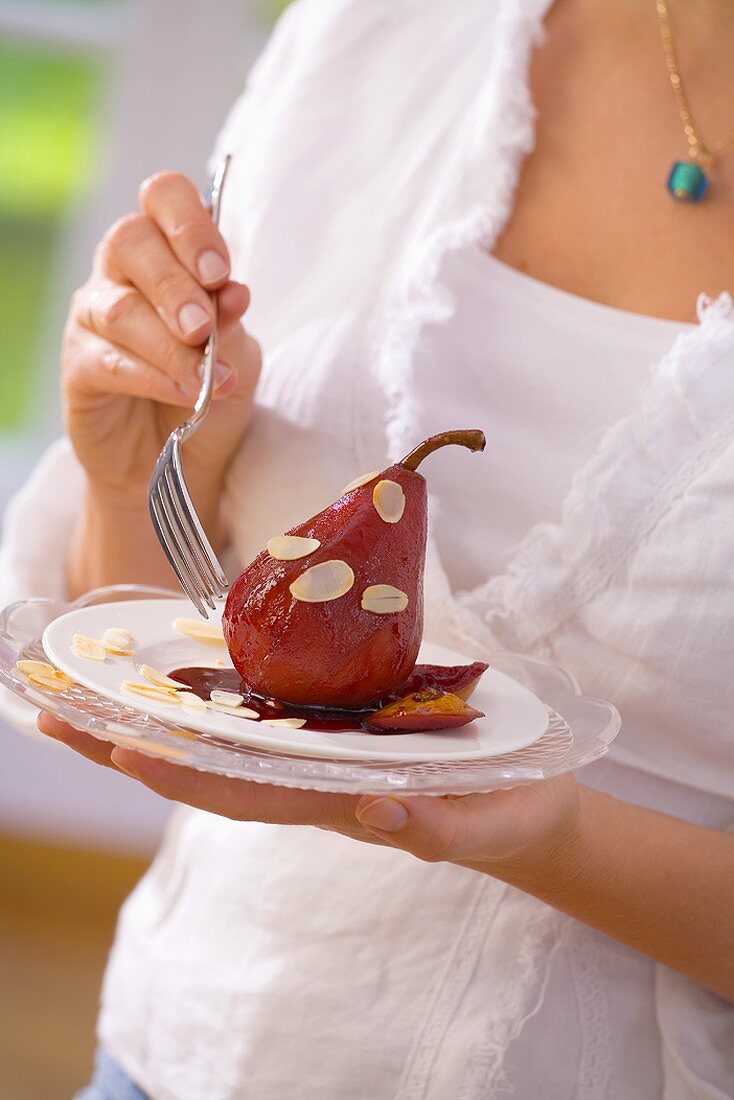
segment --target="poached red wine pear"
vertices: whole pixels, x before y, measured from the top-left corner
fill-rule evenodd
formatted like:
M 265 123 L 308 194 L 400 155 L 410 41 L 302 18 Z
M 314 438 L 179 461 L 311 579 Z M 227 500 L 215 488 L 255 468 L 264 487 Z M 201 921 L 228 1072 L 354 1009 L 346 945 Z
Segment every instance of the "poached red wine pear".
M 380 706 L 408 682 L 415 668 L 423 630 L 423 581 L 427 532 L 427 485 L 417 466 L 429 455 L 445 445 L 461 445 L 473 451 L 483 451 L 486 439 L 480 430 L 455 430 L 430 437 L 397 464 L 353 482 L 336 502 L 283 535 L 276 535 L 231 586 L 223 617 L 224 634 L 235 669 L 252 692 L 287 703 L 325 708 L 362 709 Z

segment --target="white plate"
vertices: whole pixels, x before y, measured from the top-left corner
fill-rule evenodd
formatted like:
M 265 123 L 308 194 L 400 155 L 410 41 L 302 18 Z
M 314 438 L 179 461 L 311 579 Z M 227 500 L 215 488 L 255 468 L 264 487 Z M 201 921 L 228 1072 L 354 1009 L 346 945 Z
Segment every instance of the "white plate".
M 271 727 L 260 722 L 209 711 L 194 714 L 177 704 L 142 699 L 119 691 L 123 679 L 141 679 L 137 666 L 146 663 L 165 673 L 187 665 L 212 665 L 220 658 L 231 668 L 226 646 L 198 642 L 176 633 L 171 625 L 176 617 L 192 617 L 191 605 L 185 600 L 156 599 L 114 602 L 79 608 L 55 619 L 43 632 L 43 646 L 51 662 L 79 683 L 126 706 L 199 732 L 245 745 L 298 755 L 357 760 L 412 761 L 443 761 L 483 759 L 525 748 L 541 738 L 549 726 L 546 705 L 526 688 L 504 674 L 491 668 L 485 673 L 470 702 L 487 716 L 465 727 L 449 731 L 380 736 L 358 731 L 331 733 L 314 730 Z M 122 627 L 133 635 L 134 658 L 108 657 L 103 663 L 77 657 L 71 653 L 72 636 L 78 632 L 98 639 L 110 627 Z M 441 647 L 423 644 L 420 662 L 453 665 L 467 662 L 467 658 Z
M 40 638 L 45 628 L 70 611 L 122 602 L 128 606 L 140 600 L 165 600 L 172 609 L 181 602 L 181 594 L 143 586 L 119 585 L 90 591 L 73 604 L 41 598 L 22 599 L 0 612 L 0 684 L 31 707 L 45 709 L 61 720 L 100 739 L 201 771 L 264 784 L 326 792 L 386 794 L 395 793 L 447 796 L 507 789 L 575 771 L 606 755 L 621 726 L 620 714 L 611 703 L 584 695 L 573 677 L 554 663 L 501 650 L 488 657 L 492 666 L 542 699 L 549 716 L 548 728 L 541 738 L 525 748 L 499 755 L 463 760 L 442 758 L 421 760 L 343 759 L 275 751 L 273 747 L 259 748 L 209 735 L 183 731 L 174 710 L 164 718 L 145 713 L 76 682 L 58 693 L 33 685 L 17 667 L 18 659 L 49 660 Z

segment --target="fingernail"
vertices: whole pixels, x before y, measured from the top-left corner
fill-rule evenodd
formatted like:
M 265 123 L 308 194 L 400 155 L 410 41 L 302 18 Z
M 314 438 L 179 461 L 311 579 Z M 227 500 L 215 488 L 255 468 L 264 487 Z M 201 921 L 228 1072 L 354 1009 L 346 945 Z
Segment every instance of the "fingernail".
M 217 389 L 226 384 L 228 380 L 234 376 L 234 370 L 226 364 L 220 361 L 216 361 L 214 373 L 214 388 Z M 201 386 L 201 381 L 203 380 L 204 366 L 202 362 L 197 369 L 198 383 L 196 390 L 197 396 Z
M 201 280 L 205 283 L 216 283 L 221 281 L 229 274 L 229 265 L 220 254 L 213 250 L 207 250 L 202 253 L 198 260 L 198 269 Z
M 403 804 L 392 798 L 380 798 L 357 810 L 358 820 L 367 827 L 387 832 L 397 832 L 407 824 L 409 817 L 408 811 Z
M 210 321 L 210 316 L 198 303 L 188 303 L 179 311 L 178 318 L 181 329 L 186 336 L 190 336 Z
M 225 363 L 219 361 L 216 363 L 214 376 L 215 388 L 220 388 L 227 383 L 230 379 L 234 377 L 234 370 Z
M 118 770 L 133 778 L 136 778 L 135 774 L 125 766 L 125 764 L 120 762 L 117 755 L 116 756 L 117 750 L 116 748 L 112 750 L 110 758 L 112 762 Z

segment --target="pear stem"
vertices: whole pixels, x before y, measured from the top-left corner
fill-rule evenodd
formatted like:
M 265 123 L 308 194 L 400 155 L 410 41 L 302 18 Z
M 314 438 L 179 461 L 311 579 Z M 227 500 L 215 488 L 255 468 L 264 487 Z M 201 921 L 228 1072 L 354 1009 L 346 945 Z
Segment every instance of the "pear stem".
M 428 438 L 411 451 L 399 464 L 409 470 L 416 471 L 421 462 L 429 455 L 435 451 L 447 445 L 461 445 L 474 452 L 483 451 L 486 444 L 485 434 L 480 430 L 464 429 L 443 432 Z

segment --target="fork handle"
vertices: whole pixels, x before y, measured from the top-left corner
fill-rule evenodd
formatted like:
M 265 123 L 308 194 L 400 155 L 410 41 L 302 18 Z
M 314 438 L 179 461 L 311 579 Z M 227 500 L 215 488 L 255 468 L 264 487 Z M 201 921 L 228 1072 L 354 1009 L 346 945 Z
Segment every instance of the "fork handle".
M 213 292 L 212 297 L 214 312 L 214 325 L 205 349 L 202 365 L 202 384 L 191 417 L 180 427 L 180 437 L 182 441 L 186 439 L 196 431 L 208 413 L 212 398 L 214 386 L 214 375 L 218 352 L 217 292 Z M 228 153 L 217 166 L 211 179 L 207 194 L 207 205 L 214 224 L 219 226 L 222 193 L 231 158 Z

